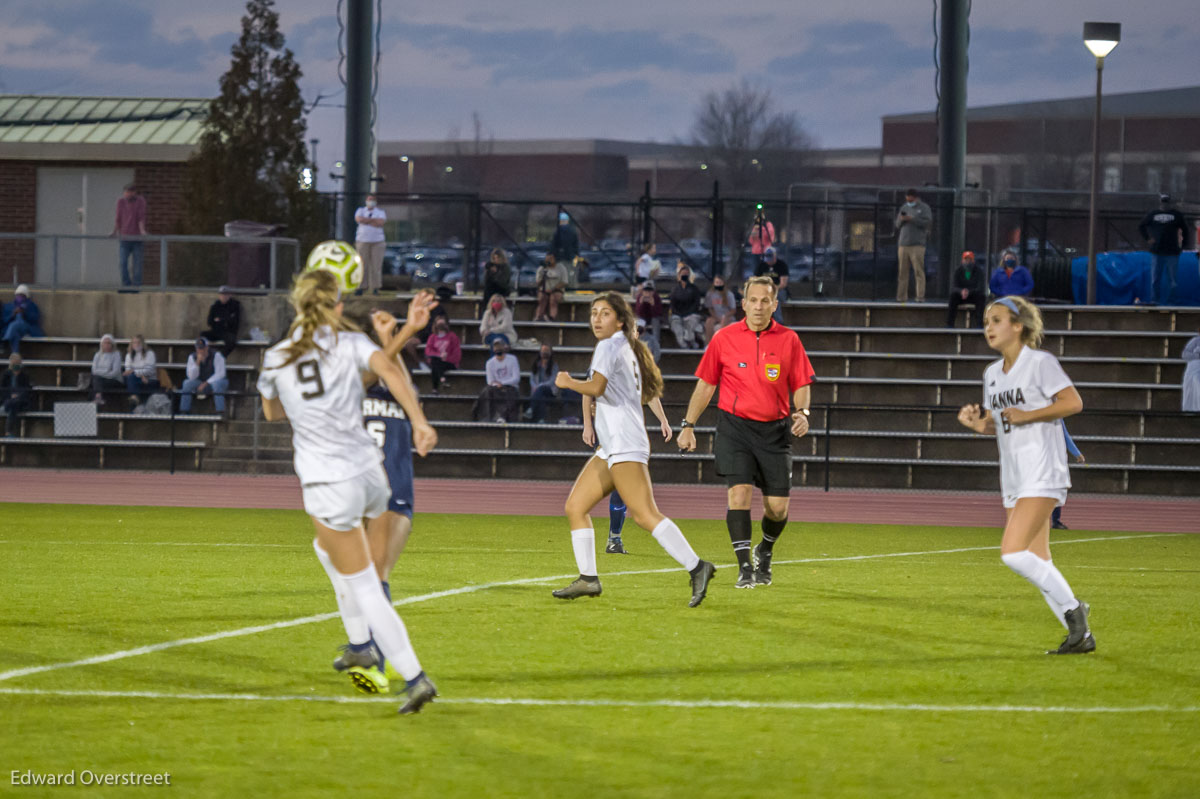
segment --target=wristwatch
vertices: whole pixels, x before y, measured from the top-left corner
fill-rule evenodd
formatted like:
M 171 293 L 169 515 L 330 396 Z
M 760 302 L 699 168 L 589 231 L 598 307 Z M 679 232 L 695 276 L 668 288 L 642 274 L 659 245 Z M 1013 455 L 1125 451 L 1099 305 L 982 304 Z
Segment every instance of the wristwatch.
M 685 419 L 681 422 L 680 427 L 681 429 L 688 428 L 694 428 L 694 423 Z
M 803 413 L 805 417 L 809 417 L 810 415 L 810 409 L 806 408 L 800 408 L 802 409 L 797 409 L 802 413 Z

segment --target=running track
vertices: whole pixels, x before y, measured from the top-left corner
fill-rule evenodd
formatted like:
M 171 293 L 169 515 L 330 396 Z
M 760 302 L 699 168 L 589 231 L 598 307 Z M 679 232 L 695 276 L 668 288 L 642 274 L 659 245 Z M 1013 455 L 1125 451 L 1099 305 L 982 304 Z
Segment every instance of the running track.
M 0 471 L 0 502 L 195 507 L 302 509 L 299 484 L 295 476 L 263 476 L 119 471 L 4 469 Z M 792 495 L 791 518 L 796 521 L 901 524 L 936 526 L 1002 526 L 1004 516 L 998 494 L 978 492 L 868 491 L 796 489 Z M 432 479 L 416 479 L 415 487 L 417 512 L 560 516 L 570 482 Z M 1200 532 L 1200 500 L 1079 494 L 1070 496 L 1063 517 L 1074 529 L 1103 531 Z M 720 485 L 663 485 L 654 488 L 662 512 L 679 519 L 724 519 L 726 494 Z M 606 516 L 607 503 L 600 504 L 594 513 Z

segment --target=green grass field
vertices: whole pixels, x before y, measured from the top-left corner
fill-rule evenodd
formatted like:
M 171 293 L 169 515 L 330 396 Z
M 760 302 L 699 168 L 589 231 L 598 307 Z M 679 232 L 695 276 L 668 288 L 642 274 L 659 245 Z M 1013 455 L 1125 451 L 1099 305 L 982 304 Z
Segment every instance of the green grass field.
M 1064 634 L 1037 592 L 999 563 L 997 529 L 791 524 L 777 550 L 774 586 L 735 592 L 733 568 L 721 568 L 703 606 L 689 610 L 687 580 L 649 536 L 630 525 L 625 534 L 632 556 L 599 555 L 605 595 L 564 604 L 548 594 L 574 572 L 569 536 L 561 518 L 419 515 L 412 540 L 393 577 L 393 591 L 420 657 L 443 696 L 415 718 L 396 715 L 399 697 L 363 701 L 328 664 L 345 635 L 336 617 L 15 676 L 12 671 L 334 612 L 333 594 L 311 550 L 308 521 L 300 512 L 4 505 L 0 530 L 0 793 L 82 796 L 148 795 L 156 788 L 12 787 L 10 772 L 170 773 L 173 793 L 184 796 L 691 796 L 972 796 L 1200 796 L 1200 645 L 1196 621 L 1199 536 L 1066 532 L 1056 535 L 1055 560 L 1078 594 L 1091 602 L 1098 653 L 1081 657 L 1045 657 Z M 681 522 L 697 551 L 721 565 L 733 562 L 723 522 Z

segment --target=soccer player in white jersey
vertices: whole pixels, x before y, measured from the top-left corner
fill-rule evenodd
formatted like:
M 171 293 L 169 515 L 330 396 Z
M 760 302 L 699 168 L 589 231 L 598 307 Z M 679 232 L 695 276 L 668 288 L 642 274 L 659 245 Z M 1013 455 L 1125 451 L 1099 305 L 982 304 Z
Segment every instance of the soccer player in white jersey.
M 991 303 L 984 312 L 985 333 L 989 346 L 1004 356 L 985 370 L 982 403 L 962 406 L 957 419 L 975 432 L 996 436 L 1000 456 L 1002 497 L 1008 515 L 1001 545 L 1001 559 L 1007 566 L 1037 587 L 1068 634 L 1060 646 L 1047 654 L 1080 654 L 1094 651 L 1096 645 L 1088 625 L 1088 605 L 1077 598 L 1050 558 L 1049 540 L 1051 511 L 1065 503 L 1070 484 L 1062 419 L 1082 411 L 1082 399 L 1054 355 L 1036 348 L 1043 338 L 1043 320 L 1037 307 L 1021 297 L 1005 297 Z
M 657 507 L 647 466 L 650 452 L 642 405 L 661 395 L 664 381 L 646 345 L 635 338 L 636 323 L 630 306 L 620 294 L 608 293 L 592 301 L 590 316 L 592 330 L 598 341 L 586 381 L 577 380 L 564 371 L 557 373 L 556 385 L 594 399 L 596 407 L 595 430 L 600 447 L 583 467 L 572 488 L 565 507 L 580 577 L 564 588 L 552 592 L 560 600 L 602 594 L 597 570 L 594 531 L 588 511 L 616 488 L 625 502 L 634 522 L 651 533 L 659 543 L 689 573 L 692 595 L 688 605 L 693 608 L 702 602 L 716 567 L 698 557 L 673 521 L 663 515 Z
M 383 518 L 391 492 L 381 462 L 382 455 L 363 426 L 362 412 L 363 386 L 361 373 L 370 371 L 379 376 L 397 398 L 412 397 L 412 390 L 398 366 L 342 315 L 342 302 L 334 276 L 318 269 L 298 276 L 290 296 L 297 313 L 285 339 L 267 351 L 258 384 L 267 421 L 287 419 L 292 425 L 296 472 L 301 482 L 305 509 L 314 522 L 318 551 L 324 551 L 347 589 L 351 610 L 364 616 L 381 654 L 392 662 L 406 681 L 408 697 L 399 712 L 414 713 L 438 694 L 421 667 L 402 622 L 385 596 L 371 556 L 363 518 L 374 528 Z M 424 455 L 436 445 L 436 434 L 422 416 L 413 419 L 413 439 L 418 453 Z

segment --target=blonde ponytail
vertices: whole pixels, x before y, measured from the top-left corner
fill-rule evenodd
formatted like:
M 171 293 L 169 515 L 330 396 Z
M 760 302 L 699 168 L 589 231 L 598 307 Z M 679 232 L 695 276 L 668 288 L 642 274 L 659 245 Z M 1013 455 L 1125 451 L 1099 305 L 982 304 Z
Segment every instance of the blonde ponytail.
M 346 319 L 338 312 L 337 307 L 341 300 L 336 278 L 329 272 L 318 269 L 302 272 L 295 280 L 290 295 L 290 302 L 297 311 L 285 337 L 291 342 L 284 350 L 288 356 L 279 368 L 292 364 L 314 349 L 320 349 L 313 338 L 320 327 L 329 327 L 336 335 L 339 331 L 360 332 L 358 327 Z

